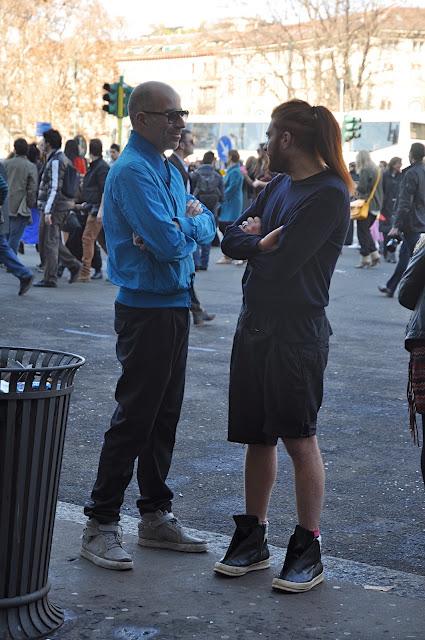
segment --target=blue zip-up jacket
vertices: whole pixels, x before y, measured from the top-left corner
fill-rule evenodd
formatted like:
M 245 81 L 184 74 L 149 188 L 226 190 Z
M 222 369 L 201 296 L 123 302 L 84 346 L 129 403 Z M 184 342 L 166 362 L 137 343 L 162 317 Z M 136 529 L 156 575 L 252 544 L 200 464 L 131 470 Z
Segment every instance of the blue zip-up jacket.
M 214 217 L 210 211 L 203 206 L 203 213 L 193 218 L 186 217 L 186 204 L 193 196 L 186 193 L 178 170 L 165 160 L 155 147 L 136 132 L 132 131 L 129 141 L 118 160 L 111 167 L 105 184 L 103 221 L 108 252 L 108 274 L 111 281 L 120 287 L 117 301 L 128 306 L 137 307 L 190 307 L 189 289 L 193 278 L 194 266 L 192 255 L 198 244 L 209 244 L 213 239 L 216 231 Z M 146 249 L 142 250 L 133 244 L 133 233 L 143 239 Z M 180 229 L 173 222 L 178 221 Z

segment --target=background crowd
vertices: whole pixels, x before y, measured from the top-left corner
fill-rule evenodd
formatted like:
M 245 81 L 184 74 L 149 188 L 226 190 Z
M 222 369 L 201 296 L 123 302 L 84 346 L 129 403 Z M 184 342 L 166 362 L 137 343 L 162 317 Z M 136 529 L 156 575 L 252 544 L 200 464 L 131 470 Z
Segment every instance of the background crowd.
M 63 146 L 60 133 L 52 129 L 45 132 L 38 145 L 19 137 L 14 143 L 13 150 L 0 166 L 3 177 L 7 184 L 8 194 L 3 205 L 0 225 L 0 262 L 20 280 L 19 294 L 25 293 L 33 283 L 33 275 L 17 256 L 24 252 L 26 243 L 35 244 L 40 256 L 38 270 L 44 275 L 34 286 L 54 288 L 66 268 L 69 272 L 69 283 L 103 279 L 102 254 L 108 255 L 102 224 L 102 195 L 109 168 L 120 156 L 120 147 L 114 143 L 109 147 L 105 161 L 102 142 L 98 139 L 90 139 L 87 160 L 79 138 L 67 140 Z M 409 221 L 409 214 L 405 210 L 400 221 L 399 208 L 400 197 L 405 209 L 412 198 L 412 174 L 421 177 L 425 151 L 423 145 L 416 143 L 412 146 L 409 165 L 402 170 L 402 160 L 398 156 L 375 165 L 368 151 L 362 150 L 349 165 L 350 174 L 357 187 L 352 199 L 361 198 L 368 202 L 368 217 L 362 220 L 352 221 L 345 244 L 357 247 L 360 253 L 358 268 L 366 269 L 378 266 L 382 259 L 396 265 L 393 276 L 378 289 L 389 297 L 393 297 L 420 234 L 425 231 L 425 207 L 416 207 L 415 220 Z M 181 174 L 186 190 L 194 195 L 215 214 L 218 234 L 212 244 L 218 246 L 228 226 L 234 222 L 272 178 L 265 144 L 259 144 L 256 155 L 243 161 L 237 150 L 230 150 L 225 168 L 217 159 L 213 151 L 206 152 L 200 162 L 188 163 L 195 150 L 195 141 L 190 129 L 183 129 L 179 146 L 169 158 Z M 208 270 L 211 245 L 199 245 L 193 257 L 196 271 Z M 205 312 L 193 291 L 193 316 L 195 324 L 199 325 L 215 317 Z M 233 260 L 222 254 L 216 263 L 223 265 L 244 263 L 240 260 Z M 425 183 L 418 188 L 425 192 Z

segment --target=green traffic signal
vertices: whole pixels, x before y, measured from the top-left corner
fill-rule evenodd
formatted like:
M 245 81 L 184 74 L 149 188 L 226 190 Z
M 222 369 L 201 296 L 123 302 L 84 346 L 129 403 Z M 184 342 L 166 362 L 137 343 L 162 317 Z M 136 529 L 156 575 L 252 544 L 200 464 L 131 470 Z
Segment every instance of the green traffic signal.
M 103 99 L 106 103 L 102 108 L 104 111 L 115 116 L 120 119 L 128 116 L 128 104 L 130 96 L 134 88 L 123 82 L 123 78 L 120 76 L 120 81 L 116 83 L 105 83 L 102 88 L 107 92 L 103 95 Z
M 104 83 L 103 88 L 106 92 L 103 96 L 103 100 L 107 103 L 101 108 L 108 113 L 117 116 L 119 111 L 119 83 Z
M 342 135 L 343 141 L 348 142 L 355 138 L 360 138 L 361 136 L 362 121 L 360 117 L 350 115 L 346 115 L 343 122 L 342 129 Z
M 128 105 L 131 93 L 132 93 L 133 89 L 134 88 L 124 83 L 123 86 L 123 117 L 127 117 L 128 115 Z

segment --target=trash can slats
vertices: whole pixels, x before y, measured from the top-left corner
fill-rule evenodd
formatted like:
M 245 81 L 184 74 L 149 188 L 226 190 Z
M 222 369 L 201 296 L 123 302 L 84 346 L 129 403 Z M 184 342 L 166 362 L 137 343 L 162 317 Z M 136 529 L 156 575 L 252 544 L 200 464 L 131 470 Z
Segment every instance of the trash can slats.
M 6 637 L 15 640 L 34 639 L 53 632 L 63 621 L 63 612 L 48 600 L 49 585 L 48 578 L 50 555 L 66 426 L 75 373 L 85 360 L 79 356 L 57 351 L 0 346 L 0 520 L 2 524 L 0 528 L 0 638 Z

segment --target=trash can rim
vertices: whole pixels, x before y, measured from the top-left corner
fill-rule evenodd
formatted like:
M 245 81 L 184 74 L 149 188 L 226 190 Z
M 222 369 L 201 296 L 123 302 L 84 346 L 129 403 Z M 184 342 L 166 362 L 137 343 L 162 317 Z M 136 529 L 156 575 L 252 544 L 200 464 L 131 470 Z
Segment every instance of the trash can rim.
M 35 366 L 30 369 L 24 369 L 20 370 L 15 367 L 0 367 L 0 373 L 12 373 L 17 371 L 21 371 L 21 373 L 39 371 L 41 372 L 46 371 L 62 371 L 68 369 L 78 368 L 85 364 L 86 359 L 82 356 L 68 352 L 58 350 L 29 347 L 21 347 L 5 345 L 0 345 L 0 350 L 20 351 L 29 352 L 37 351 L 46 354 L 52 354 L 61 355 L 74 358 L 77 360 L 76 362 L 62 365 Z

